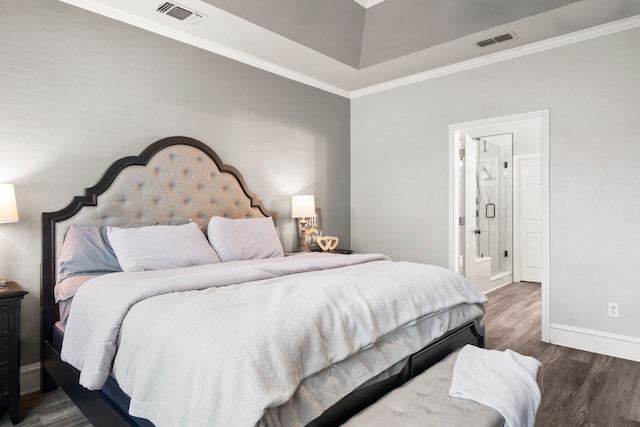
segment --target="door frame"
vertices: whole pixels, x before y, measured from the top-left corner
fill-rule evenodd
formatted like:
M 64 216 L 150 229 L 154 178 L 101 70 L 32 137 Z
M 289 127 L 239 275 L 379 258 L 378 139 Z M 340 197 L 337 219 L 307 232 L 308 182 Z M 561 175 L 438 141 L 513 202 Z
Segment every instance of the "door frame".
M 522 160 L 542 158 L 540 153 L 535 154 L 515 155 L 513 157 L 513 170 L 514 174 L 513 183 L 513 249 L 513 282 L 519 282 L 521 277 L 521 259 L 522 253 L 520 236 L 522 219 L 520 209 L 520 183 L 519 176 Z
M 542 220 L 542 274 L 541 291 L 542 295 L 541 338 L 542 342 L 549 342 L 550 331 L 549 326 L 549 320 L 551 284 L 549 278 L 549 140 L 549 109 L 459 123 L 449 125 L 449 244 L 449 269 L 459 273 L 460 257 L 460 227 L 459 223 L 460 201 L 460 172 L 461 164 L 459 156 L 460 142 L 462 134 L 469 131 L 528 121 L 534 121 L 541 129 Z
M 474 221 L 466 221 L 464 225 L 464 249 L 460 251 L 465 253 L 464 275 L 471 281 L 477 284 L 476 258 L 477 250 L 477 235 L 473 234 L 473 240 L 470 236 L 479 228 L 476 217 L 477 205 L 476 201 L 479 196 L 476 191 L 476 175 L 478 167 L 477 162 L 470 162 L 471 155 L 469 155 L 469 150 L 473 150 L 473 156 L 477 158 L 477 141 L 466 134 L 464 143 L 460 141 L 462 146 L 467 154 L 464 158 L 465 170 L 464 186 L 465 208 L 464 215 L 466 219 L 470 214 Z M 468 255 L 473 252 L 473 259 L 469 261 Z M 469 176 L 473 176 L 473 182 L 471 185 Z M 473 199 L 472 203 L 468 205 L 469 199 Z

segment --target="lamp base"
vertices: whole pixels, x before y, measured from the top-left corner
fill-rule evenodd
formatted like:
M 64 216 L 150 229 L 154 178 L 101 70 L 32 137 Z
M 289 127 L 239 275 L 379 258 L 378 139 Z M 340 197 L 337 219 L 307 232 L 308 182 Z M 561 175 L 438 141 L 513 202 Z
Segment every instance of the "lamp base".
M 308 223 L 306 218 L 300 218 L 299 221 L 299 236 L 298 251 L 303 252 L 309 252 L 309 247 L 306 238 L 306 232 L 308 228 Z
M 2 287 L 6 286 L 7 282 L 5 279 L 1 279 L 0 277 L 0 287 Z
M 299 242 L 298 249 L 299 252 L 309 252 L 311 251 L 305 237 L 303 235 Z

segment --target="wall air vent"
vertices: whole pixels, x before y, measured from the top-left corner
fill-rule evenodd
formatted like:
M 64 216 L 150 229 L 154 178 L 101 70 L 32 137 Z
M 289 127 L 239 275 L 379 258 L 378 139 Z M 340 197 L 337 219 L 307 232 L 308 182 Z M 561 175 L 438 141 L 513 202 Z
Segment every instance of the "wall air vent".
M 157 11 L 161 13 L 172 17 L 181 21 L 186 22 L 192 24 L 198 21 L 204 17 L 204 15 L 180 5 L 172 2 L 165 2 L 158 7 Z
M 512 32 L 504 34 L 487 39 L 479 41 L 476 44 L 480 47 L 484 47 L 492 45 L 498 43 L 510 40 L 517 38 L 516 34 L 512 30 Z

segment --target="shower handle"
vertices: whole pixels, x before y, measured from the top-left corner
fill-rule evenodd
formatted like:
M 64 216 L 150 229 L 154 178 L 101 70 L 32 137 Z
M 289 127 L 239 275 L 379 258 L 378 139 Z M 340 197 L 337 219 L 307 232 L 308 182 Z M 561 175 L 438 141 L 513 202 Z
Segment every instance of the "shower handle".
M 481 233 L 481 230 L 474 230 L 474 233 L 478 235 L 482 234 Z

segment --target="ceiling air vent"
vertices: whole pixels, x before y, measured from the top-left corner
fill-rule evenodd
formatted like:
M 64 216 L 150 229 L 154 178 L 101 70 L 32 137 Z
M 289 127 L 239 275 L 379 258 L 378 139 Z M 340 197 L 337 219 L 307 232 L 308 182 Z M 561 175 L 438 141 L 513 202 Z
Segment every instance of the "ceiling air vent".
M 494 40 L 499 43 L 504 41 L 511 40 L 514 38 L 511 34 L 507 33 L 508 34 L 505 34 L 494 37 Z
M 510 40 L 517 38 L 516 34 L 512 31 L 512 32 L 504 34 L 487 39 L 479 41 L 476 44 L 480 47 L 484 47 L 498 43 Z
M 161 13 L 172 17 L 181 21 L 193 24 L 198 21 L 204 17 L 204 15 L 172 2 L 165 2 L 158 7 L 157 11 Z
M 477 45 L 481 47 L 483 47 L 491 45 L 496 43 L 496 41 L 495 40 L 491 38 L 492 39 L 488 39 L 477 42 Z

